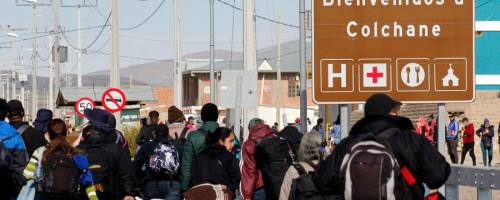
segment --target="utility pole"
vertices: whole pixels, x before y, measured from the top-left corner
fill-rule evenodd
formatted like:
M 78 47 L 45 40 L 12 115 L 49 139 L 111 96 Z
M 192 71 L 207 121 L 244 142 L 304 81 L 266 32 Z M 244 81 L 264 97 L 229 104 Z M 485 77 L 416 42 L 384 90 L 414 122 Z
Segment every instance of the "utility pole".
M 305 32 L 306 34 L 305 25 L 305 0 L 299 0 L 299 11 L 300 31 L 299 35 L 300 45 L 300 98 L 300 119 L 301 123 L 300 130 L 303 134 L 307 134 L 307 86 L 306 77 L 307 79 L 306 72 L 306 41 Z
M 214 67 L 215 69 L 214 54 L 214 28 L 214 0 L 210 0 L 210 101 L 211 103 L 215 103 L 215 86 Z
M 33 5 L 33 39 L 32 44 L 33 42 L 32 63 L 32 92 L 32 113 L 36 112 L 38 108 L 38 98 L 37 93 L 38 95 L 37 82 L 37 57 L 36 59 L 37 51 L 36 31 L 37 28 L 36 23 L 37 23 L 36 18 L 37 18 L 36 13 L 36 7 L 37 6 Z
M 277 34 L 278 32 L 277 39 L 277 53 L 278 51 L 277 60 L 277 78 L 276 101 L 276 122 L 278 122 L 278 129 L 279 127 L 283 127 L 287 126 L 285 125 L 280 122 L 281 116 L 281 68 L 281 53 L 280 34 L 280 23 L 278 23 L 277 26 L 278 29 Z M 278 18 L 278 22 L 281 22 L 281 14 L 279 11 Z
M 174 52 L 174 62 L 175 68 L 174 66 L 175 71 L 174 78 L 174 105 L 181 109 L 182 109 L 183 103 L 183 99 L 182 74 L 183 70 L 181 68 L 182 57 L 181 52 L 181 33 L 180 24 L 181 0 L 174 0 L 175 5 L 174 18 L 174 28 L 175 34 L 174 32 L 175 37 Z
M 50 52 L 49 61 L 49 102 L 48 100 L 49 104 L 48 109 L 54 111 L 54 84 L 53 71 L 54 71 L 52 59 L 53 46 L 52 45 L 52 35 L 53 34 L 49 35 L 49 41 L 50 47 L 49 47 L 51 54 Z
M 110 86 L 113 88 L 120 88 L 120 84 L 119 53 L 119 40 L 118 9 L 118 0 L 111 0 L 111 10 L 112 14 L 111 27 L 111 41 L 112 45 L 111 54 L 111 61 L 110 82 Z M 122 130 L 121 119 L 121 112 L 114 113 L 116 120 L 116 130 Z
M 243 35 L 244 33 L 243 40 L 243 52 L 244 56 L 243 61 L 245 73 L 257 73 L 256 52 L 256 40 L 255 17 L 255 0 L 245 0 L 243 3 Z M 248 127 L 248 123 L 250 119 L 257 117 L 257 107 L 252 109 L 245 109 L 244 112 L 243 123 L 244 121 L 244 127 Z M 248 129 L 244 129 L 244 139 L 248 139 Z M 253 87 L 258 88 L 258 86 L 256 85 Z M 254 82 L 257 83 L 257 81 Z
M 11 57 L 12 61 L 12 78 L 11 76 L 12 84 L 12 99 L 17 99 L 16 96 L 16 64 L 15 47 L 15 37 L 12 36 L 12 53 Z
M 82 56 L 81 31 L 81 7 L 82 6 L 78 5 L 78 51 L 77 55 L 78 69 L 77 86 L 80 87 L 82 87 Z
M 59 37 L 59 2 L 60 1 L 56 0 L 54 2 L 54 20 L 55 40 L 55 48 L 55 56 L 54 54 L 55 62 L 55 86 L 56 90 L 55 95 L 59 92 L 61 88 L 60 77 L 60 58 Z M 56 112 L 55 116 L 57 117 L 61 117 L 60 112 Z M 56 99 L 56 95 L 51 98 Z

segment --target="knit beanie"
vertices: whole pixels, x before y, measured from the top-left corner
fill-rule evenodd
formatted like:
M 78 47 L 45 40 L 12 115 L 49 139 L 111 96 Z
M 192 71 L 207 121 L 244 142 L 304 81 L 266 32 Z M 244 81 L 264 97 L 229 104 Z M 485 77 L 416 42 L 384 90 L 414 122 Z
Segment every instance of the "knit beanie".
M 183 113 L 175 106 L 170 106 L 168 109 L 168 122 L 170 123 L 179 122 L 183 122 L 185 118 L 184 117 Z
M 202 107 L 201 114 L 201 118 L 203 122 L 212 121 L 217 121 L 219 113 L 218 114 L 218 109 L 216 105 L 211 103 L 207 103 Z
M 484 123 L 489 123 L 489 121 L 486 117 L 484 120 Z

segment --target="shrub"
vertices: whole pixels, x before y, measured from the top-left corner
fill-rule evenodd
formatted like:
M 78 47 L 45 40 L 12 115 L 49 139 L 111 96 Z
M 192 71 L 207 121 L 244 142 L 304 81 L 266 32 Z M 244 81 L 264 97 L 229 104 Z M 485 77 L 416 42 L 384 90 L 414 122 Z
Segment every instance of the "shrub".
M 133 156 L 134 158 L 138 149 L 138 146 L 135 141 L 137 136 L 138 136 L 140 129 L 140 127 L 138 126 L 124 126 L 123 131 L 125 137 L 129 143 L 129 147 L 132 158 Z

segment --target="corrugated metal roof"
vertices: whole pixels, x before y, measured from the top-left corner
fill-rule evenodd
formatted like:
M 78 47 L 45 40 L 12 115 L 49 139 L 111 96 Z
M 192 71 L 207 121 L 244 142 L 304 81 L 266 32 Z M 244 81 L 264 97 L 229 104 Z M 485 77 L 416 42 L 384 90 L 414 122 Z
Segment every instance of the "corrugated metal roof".
M 59 106 L 72 106 L 80 99 L 84 97 L 88 97 L 95 101 L 96 104 L 100 105 L 103 93 L 110 88 L 104 87 L 62 87 L 58 95 L 56 104 Z M 142 103 L 151 102 L 157 102 L 157 99 L 151 86 L 136 86 L 138 87 L 126 88 L 121 89 L 125 95 L 127 101 L 127 105 Z

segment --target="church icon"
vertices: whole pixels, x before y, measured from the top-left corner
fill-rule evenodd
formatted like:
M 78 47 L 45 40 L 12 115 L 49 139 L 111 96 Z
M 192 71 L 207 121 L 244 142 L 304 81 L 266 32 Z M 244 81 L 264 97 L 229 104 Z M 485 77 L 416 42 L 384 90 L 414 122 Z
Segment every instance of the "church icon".
M 448 70 L 448 74 L 442 79 L 443 83 L 443 86 L 448 87 L 450 87 L 450 82 L 453 87 L 459 86 L 459 79 L 454 73 L 451 62 L 449 65 L 450 66 Z

